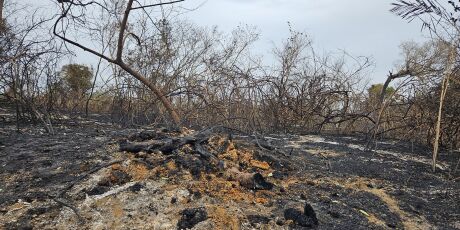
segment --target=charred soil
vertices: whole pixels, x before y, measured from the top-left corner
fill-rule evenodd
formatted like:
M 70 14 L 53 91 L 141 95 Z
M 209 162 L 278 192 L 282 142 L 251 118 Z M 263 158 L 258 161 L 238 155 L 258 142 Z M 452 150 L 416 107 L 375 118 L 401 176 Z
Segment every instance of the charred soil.
M 460 172 L 454 172 L 460 153 L 442 153 L 436 174 L 430 171 L 430 150 L 423 147 L 401 142 L 389 140 L 379 142 L 376 150 L 370 152 L 363 147 L 367 144 L 358 137 L 303 135 L 255 137 L 236 133 L 217 127 L 200 131 L 186 130 L 170 130 L 163 128 L 125 129 L 93 119 L 66 119 L 56 126 L 56 135 L 47 135 L 38 127 L 30 125 L 22 129 L 22 133 L 16 133 L 13 123 L 0 123 L 0 229 L 255 229 L 440 229 L 460 229 Z

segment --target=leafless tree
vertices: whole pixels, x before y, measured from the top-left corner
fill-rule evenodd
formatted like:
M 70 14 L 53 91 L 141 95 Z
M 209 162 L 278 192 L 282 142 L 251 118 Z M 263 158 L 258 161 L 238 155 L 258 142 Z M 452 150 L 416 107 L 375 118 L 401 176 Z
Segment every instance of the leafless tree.
M 61 14 L 56 21 L 54 25 L 53 32 L 56 36 L 66 42 L 118 66 L 147 86 L 160 100 L 169 113 L 177 127 L 182 121 L 170 101 L 160 89 L 160 88 L 149 80 L 137 70 L 125 62 L 123 53 L 130 46 L 126 44 L 126 40 L 130 37 L 135 38 L 136 42 L 140 43 L 141 39 L 135 34 L 129 31 L 135 25 L 129 23 L 129 16 L 137 11 L 143 11 L 148 8 L 171 4 L 184 1 L 184 0 L 146 5 L 133 6 L 135 0 L 122 1 L 118 1 L 113 4 L 114 8 L 108 9 L 109 5 L 105 2 L 91 1 L 77 1 L 61 2 Z M 88 11 L 94 12 L 97 10 L 102 10 L 120 20 L 115 27 L 118 29 L 118 36 L 115 56 L 109 56 L 69 37 L 69 23 L 76 27 L 82 27 L 91 30 L 92 20 Z M 123 9 L 118 5 L 125 3 Z M 75 13 L 80 11 L 82 14 Z M 91 7 L 93 9 L 87 9 Z
M 434 141 L 433 154 L 433 164 L 432 168 L 434 172 L 436 168 L 436 161 L 439 149 L 439 141 L 441 128 L 442 112 L 449 82 L 451 77 L 456 70 L 456 64 L 458 61 L 458 51 L 460 40 L 459 14 L 460 10 L 459 4 L 453 1 L 448 1 L 450 9 L 446 8 L 445 5 L 436 0 L 426 0 L 404 1 L 401 0 L 393 4 L 393 7 L 391 11 L 404 18 L 411 20 L 416 18 L 423 22 L 423 28 L 427 28 L 431 33 L 435 39 L 442 41 L 449 45 L 448 58 L 446 66 L 443 75 L 443 79 L 441 83 L 441 95 L 439 102 L 438 112 L 436 126 L 436 136 Z
M 46 25 L 51 19 L 46 17 L 40 16 L 37 11 L 33 11 L 27 20 L 20 19 L 17 17 L 10 17 L 4 31 L 1 32 L 0 43 L 2 44 L 0 60 L 1 70 L 0 86 L 2 86 L 6 97 L 15 103 L 16 115 L 16 123 L 18 131 L 20 130 L 20 121 L 23 117 L 25 113 L 29 113 L 32 117 L 41 121 L 49 133 L 53 133 L 51 122 L 47 113 L 37 100 L 43 93 L 46 87 L 44 83 L 48 78 L 50 70 L 56 66 L 52 65 L 62 55 L 57 45 L 53 40 L 45 31 Z M 20 8 L 25 12 L 29 8 Z M 10 11 L 15 11 L 12 4 Z

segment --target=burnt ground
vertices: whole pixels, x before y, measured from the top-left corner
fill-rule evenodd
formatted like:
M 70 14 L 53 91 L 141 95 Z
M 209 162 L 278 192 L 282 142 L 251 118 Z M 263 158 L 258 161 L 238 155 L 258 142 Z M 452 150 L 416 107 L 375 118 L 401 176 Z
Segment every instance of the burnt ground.
M 460 229 L 460 170 L 453 172 L 460 156 L 458 152 L 441 154 L 437 173 L 431 173 L 430 150 L 423 147 L 393 140 L 380 141 L 376 151 L 364 150 L 365 142 L 358 137 L 336 136 L 273 136 L 260 139 L 234 135 L 231 139 L 226 133 L 211 133 L 202 144 L 206 150 L 202 150 L 194 141 L 168 148 L 163 140 L 186 140 L 197 133 L 190 130 L 180 132 L 151 128 L 142 130 L 125 129 L 93 119 L 65 119 L 55 125 L 56 135 L 46 135 L 40 126 L 26 125 L 20 133 L 14 132 L 14 123 L 3 121 L 0 126 L 0 229 L 178 229 L 183 228 L 206 229 L 301 229 L 305 228 L 330 229 Z M 149 148 L 138 151 L 121 151 L 119 143 L 127 138 L 129 142 L 149 141 Z M 257 175 L 261 177 L 252 177 L 248 186 L 242 177 Z M 119 163 L 97 167 L 118 159 Z

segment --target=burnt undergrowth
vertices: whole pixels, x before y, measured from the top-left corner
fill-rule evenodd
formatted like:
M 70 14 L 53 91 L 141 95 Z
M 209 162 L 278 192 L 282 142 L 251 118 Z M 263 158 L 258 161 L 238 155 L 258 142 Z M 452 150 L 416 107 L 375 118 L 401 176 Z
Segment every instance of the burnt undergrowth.
M 431 228 L 454 229 L 459 227 L 459 172 L 455 170 L 458 154 L 445 152 L 440 157 L 439 170 L 435 173 L 430 172 L 429 149 L 409 143 L 382 140 L 375 151 L 365 150 L 365 140 L 354 137 L 325 135 L 283 136 L 249 136 L 226 129 L 216 128 L 195 131 L 186 129 L 172 130 L 164 128 L 124 129 L 93 119 L 64 120 L 55 126 L 56 135 L 45 135 L 39 127 L 29 126 L 20 133 L 14 132 L 14 124 L 2 124 L 0 177 L 3 182 L 0 186 L 0 222 L 5 229 L 30 228 L 36 229 L 73 227 L 96 228 L 96 223 L 115 228 L 138 227 L 171 229 L 192 228 L 199 229 L 306 228 L 329 229 L 427 229 Z

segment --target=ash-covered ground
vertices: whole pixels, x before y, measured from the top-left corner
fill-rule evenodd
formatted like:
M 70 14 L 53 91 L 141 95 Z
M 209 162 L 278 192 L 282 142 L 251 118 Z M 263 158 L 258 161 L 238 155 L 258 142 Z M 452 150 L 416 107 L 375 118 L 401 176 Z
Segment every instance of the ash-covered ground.
M 13 123 L 4 121 L 0 125 L 0 229 L 295 229 L 460 229 L 460 169 L 455 171 L 460 156 L 458 152 L 442 153 L 436 173 L 431 172 L 430 150 L 413 144 L 389 140 L 379 142 L 375 151 L 364 150 L 365 143 L 360 137 L 307 135 L 299 136 L 294 135 L 255 137 L 236 133 L 220 128 L 197 131 L 183 129 L 179 131 L 158 128 L 126 129 L 92 119 L 66 119 L 55 125 L 56 135 L 45 134 L 40 126 L 29 125 L 22 128 L 22 133 L 17 133 Z

